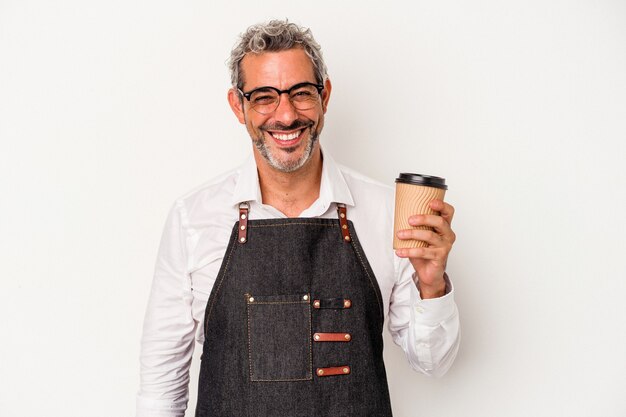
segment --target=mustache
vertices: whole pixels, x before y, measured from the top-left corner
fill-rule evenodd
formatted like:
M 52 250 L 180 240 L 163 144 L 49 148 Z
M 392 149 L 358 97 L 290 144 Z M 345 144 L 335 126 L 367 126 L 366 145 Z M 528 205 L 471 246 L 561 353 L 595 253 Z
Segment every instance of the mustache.
M 306 121 L 297 119 L 289 125 L 286 125 L 280 122 L 271 123 L 265 124 L 260 126 L 259 129 L 266 131 L 268 130 L 277 131 L 288 131 L 297 130 L 302 128 L 311 127 L 314 123 L 311 121 Z

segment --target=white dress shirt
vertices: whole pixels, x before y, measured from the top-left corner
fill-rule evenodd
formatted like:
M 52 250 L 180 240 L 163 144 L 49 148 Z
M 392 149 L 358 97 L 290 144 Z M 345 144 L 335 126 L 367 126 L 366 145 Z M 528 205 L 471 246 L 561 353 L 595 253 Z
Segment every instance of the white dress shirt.
M 255 160 L 251 156 L 242 166 L 207 183 L 178 199 L 169 213 L 158 253 L 151 292 L 145 318 L 141 343 L 141 384 L 137 399 L 137 417 L 183 417 L 187 406 L 189 374 L 195 339 L 200 343 L 204 341 L 203 325 L 205 307 L 220 268 L 234 224 L 238 219 L 238 203 L 249 202 L 249 220 L 287 217 L 272 206 L 263 205 Z M 392 248 L 394 196 L 393 188 L 383 185 L 335 163 L 328 153 L 324 154 L 319 198 L 299 217 L 337 218 L 336 203 L 346 203 L 348 219 L 352 221 L 361 244 L 379 284 L 384 304 L 385 319 L 394 342 L 403 348 L 411 368 L 429 375 L 439 376 L 447 371 L 456 356 L 459 340 L 459 320 L 452 287 L 448 281 L 447 294 L 440 298 L 422 300 L 416 285 L 417 278 L 409 261 L 396 257 Z

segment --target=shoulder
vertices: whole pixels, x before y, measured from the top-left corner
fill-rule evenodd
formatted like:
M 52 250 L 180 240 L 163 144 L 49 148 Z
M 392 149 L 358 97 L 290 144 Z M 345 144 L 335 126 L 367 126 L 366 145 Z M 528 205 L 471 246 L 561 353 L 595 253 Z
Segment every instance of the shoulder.
M 354 200 L 355 206 L 359 206 L 365 204 L 377 206 L 381 209 L 385 209 L 389 210 L 393 207 L 394 189 L 392 186 L 384 184 L 352 169 L 339 164 L 338 166 Z
M 230 204 L 233 194 L 240 172 L 240 168 L 236 168 L 217 176 L 188 191 L 177 198 L 174 205 L 187 217 L 207 216 L 228 208 Z

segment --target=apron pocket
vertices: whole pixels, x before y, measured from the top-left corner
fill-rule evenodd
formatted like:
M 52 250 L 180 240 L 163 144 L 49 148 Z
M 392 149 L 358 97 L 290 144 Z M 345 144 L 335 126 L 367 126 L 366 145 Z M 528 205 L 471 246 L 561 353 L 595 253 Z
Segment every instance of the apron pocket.
M 292 295 L 262 296 L 246 294 L 249 365 L 250 381 L 287 381 L 312 380 L 311 313 L 309 294 Z

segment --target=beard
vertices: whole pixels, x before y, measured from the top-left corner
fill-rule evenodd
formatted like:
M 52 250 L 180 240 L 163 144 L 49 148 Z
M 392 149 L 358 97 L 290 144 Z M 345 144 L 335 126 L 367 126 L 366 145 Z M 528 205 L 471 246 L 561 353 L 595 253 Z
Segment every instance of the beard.
M 259 136 L 253 139 L 253 143 L 259 152 L 272 168 L 284 173 L 290 173 L 296 171 L 301 168 L 311 159 L 315 145 L 319 138 L 319 132 L 312 130 L 313 123 L 299 120 L 295 120 L 291 125 L 287 126 L 281 124 L 263 125 L 259 127 L 260 132 Z M 309 134 L 303 154 L 297 160 L 282 160 L 269 150 L 266 144 L 266 139 L 263 132 L 269 129 L 276 131 L 279 130 L 291 131 L 297 129 L 305 129 L 309 128 Z M 296 146 L 294 147 L 281 149 L 282 152 L 291 153 L 295 152 L 299 148 Z

